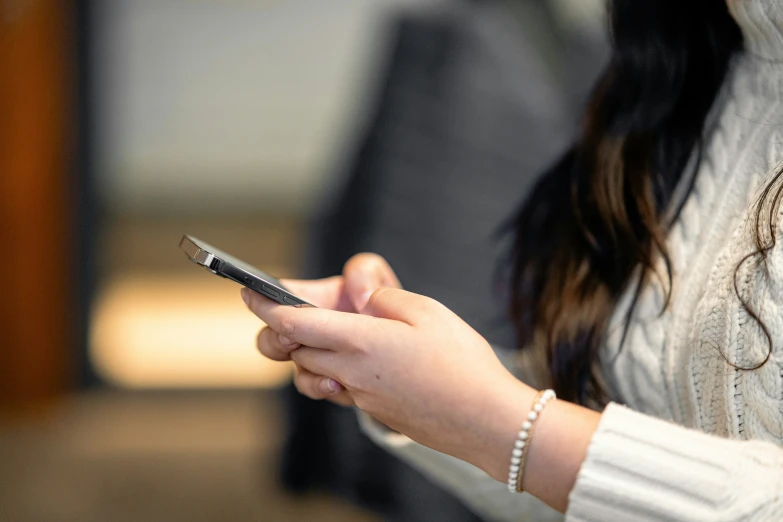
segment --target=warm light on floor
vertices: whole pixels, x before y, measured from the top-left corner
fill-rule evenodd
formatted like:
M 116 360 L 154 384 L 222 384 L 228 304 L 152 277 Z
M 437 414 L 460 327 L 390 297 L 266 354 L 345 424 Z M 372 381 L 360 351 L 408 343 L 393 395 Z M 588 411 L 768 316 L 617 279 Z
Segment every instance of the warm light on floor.
M 99 374 L 110 383 L 130 388 L 206 388 L 269 387 L 278 386 L 290 379 L 291 368 L 288 364 L 271 362 L 260 356 L 255 349 L 255 337 L 262 323 L 245 308 L 240 298 L 238 285 L 201 273 L 190 276 L 175 278 L 155 276 L 128 276 L 111 281 L 105 285 L 94 309 L 90 351 L 91 359 Z

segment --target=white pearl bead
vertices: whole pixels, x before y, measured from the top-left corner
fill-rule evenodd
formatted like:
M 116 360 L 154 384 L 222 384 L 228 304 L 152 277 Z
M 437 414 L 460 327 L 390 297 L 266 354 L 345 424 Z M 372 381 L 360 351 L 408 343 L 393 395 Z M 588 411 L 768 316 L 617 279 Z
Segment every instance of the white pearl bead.
M 516 487 L 521 471 L 520 467 L 524 448 L 526 447 L 526 442 L 529 437 L 529 432 L 532 428 L 534 423 L 547 404 L 548 401 L 557 398 L 553 390 L 545 390 L 541 395 L 528 414 L 526 420 L 523 422 L 513 449 L 509 473 L 508 490 L 512 493 L 516 493 Z

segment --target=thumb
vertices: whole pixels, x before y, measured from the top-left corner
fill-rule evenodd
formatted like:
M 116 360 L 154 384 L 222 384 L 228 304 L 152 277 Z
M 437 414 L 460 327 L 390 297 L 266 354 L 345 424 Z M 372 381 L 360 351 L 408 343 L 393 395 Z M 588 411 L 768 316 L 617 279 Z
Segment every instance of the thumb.
M 382 287 L 400 288 L 400 284 L 394 272 L 384 258 L 376 254 L 362 253 L 354 256 L 346 263 L 343 273 L 345 288 L 347 294 L 356 311 L 363 310 L 374 291 Z

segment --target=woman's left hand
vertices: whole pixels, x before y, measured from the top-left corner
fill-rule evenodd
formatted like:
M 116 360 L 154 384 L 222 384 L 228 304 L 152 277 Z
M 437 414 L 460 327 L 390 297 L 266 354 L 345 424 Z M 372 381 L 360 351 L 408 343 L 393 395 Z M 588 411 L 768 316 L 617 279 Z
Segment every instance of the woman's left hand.
M 329 396 L 329 379 L 333 379 L 345 389 L 358 407 L 381 422 L 422 444 L 477 465 L 499 480 L 503 480 L 506 473 L 509 448 L 513 446 L 516 433 L 515 425 L 525 412 L 535 392 L 512 376 L 498 360 L 489 344 L 481 336 L 447 308 L 432 299 L 394 288 L 381 288 L 374 292 L 360 315 L 321 308 L 299 308 L 283 306 L 252 292 L 247 293 L 249 308 L 274 331 L 293 341 L 290 358 L 307 371 L 311 379 L 311 395 Z M 280 346 L 272 346 L 260 341 L 259 348 L 266 356 L 279 359 Z

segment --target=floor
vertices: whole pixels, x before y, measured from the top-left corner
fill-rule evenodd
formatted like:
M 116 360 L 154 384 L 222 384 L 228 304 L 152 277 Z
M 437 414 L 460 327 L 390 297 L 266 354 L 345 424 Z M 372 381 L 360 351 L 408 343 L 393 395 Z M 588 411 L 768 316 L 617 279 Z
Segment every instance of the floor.
M 226 521 L 266 521 L 373 522 L 376 518 L 340 500 L 321 495 L 301 497 L 289 495 L 278 487 L 275 478 L 281 438 L 279 407 L 273 391 L 162 391 L 128 392 L 105 390 L 76 395 L 45 411 L 0 423 L 0 522 L 97 522 L 178 521 L 201 522 Z

